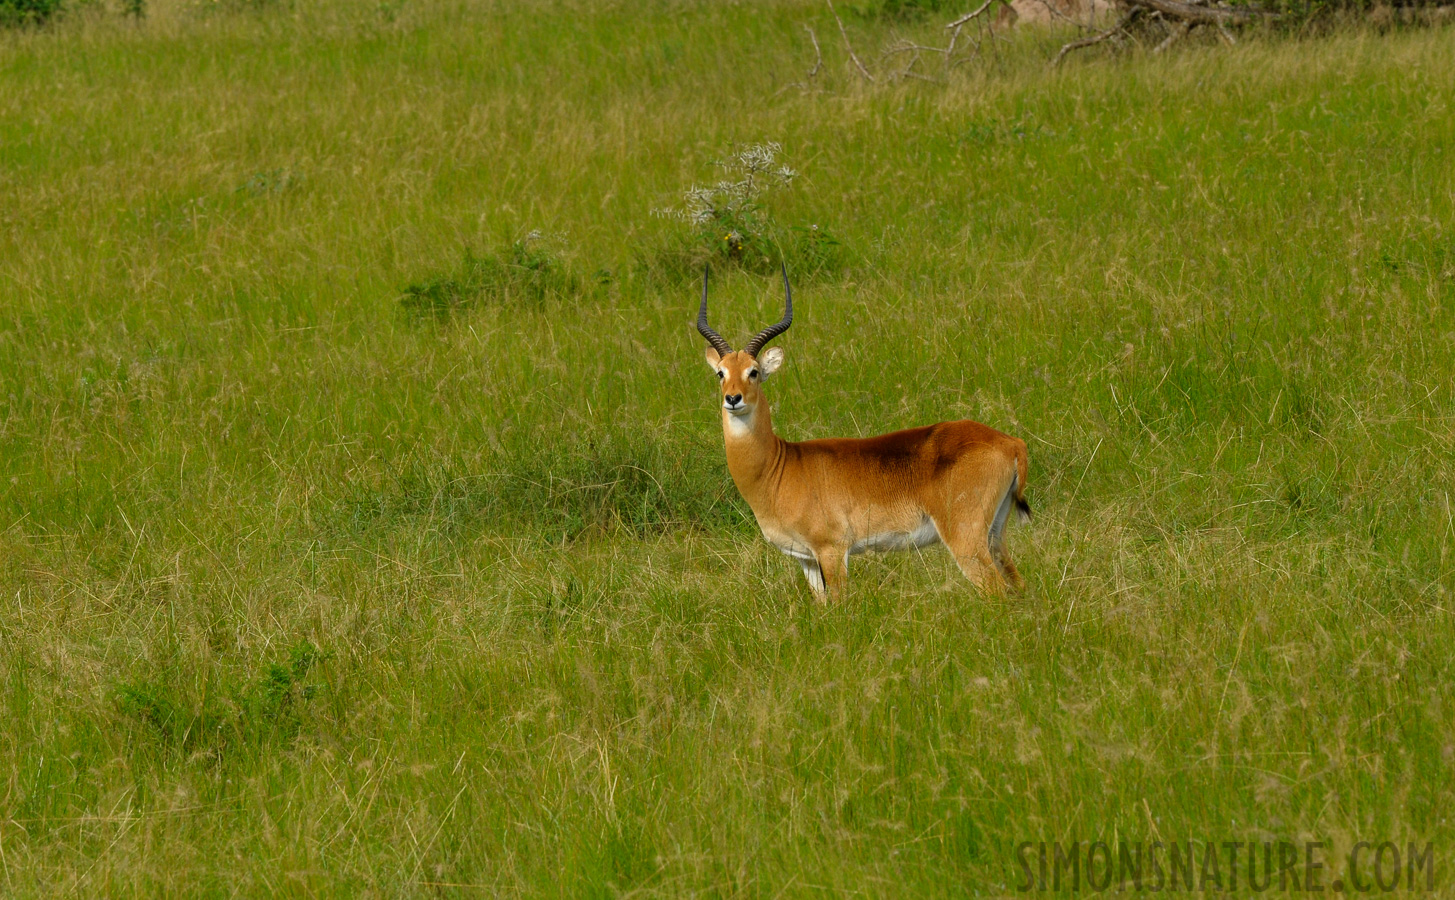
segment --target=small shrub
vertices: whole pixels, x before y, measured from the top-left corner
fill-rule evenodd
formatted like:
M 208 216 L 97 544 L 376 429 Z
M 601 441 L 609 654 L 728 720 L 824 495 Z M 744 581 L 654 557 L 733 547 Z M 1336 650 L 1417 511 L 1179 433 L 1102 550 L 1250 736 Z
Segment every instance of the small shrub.
M 1017 144 L 1057 138 L 1057 133 L 1051 129 L 1033 122 L 1026 117 L 1011 122 L 995 119 L 970 121 L 956 138 L 961 145 L 986 147 L 998 144 Z
M 301 179 L 296 171 L 286 168 L 280 168 L 267 171 L 254 173 L 245 182 L 235 189 L 235 193 L 251 195 L 255 197 L 282 193 L 296 186 Z M 144 4 L 145 0 L 123 0 L 128 4 L 133 3 Z
M 725 261 L 749 264 L 774 261 L 782 256 L 779 245 L 783 230 L 763 203 L 772 192 L 790 186 L 798 173 L 777 161 L 782 146 L 774 143 L 748 145 L 715 164 L 730 176 L 709 187 L 694 185 L 684 192 L 681 208 L 656 210 L 657 215 L 688 223 L 694 228 L 696 243 L 710 255 Z
M 116 689 L 116 700 L 121 714 L 142 723 L 155 733 L 162 744 L 169 746 L 180 745 L 185 749 L 208 731 L 200 726 L 204 719 L 213 719 L 200 710 L 192 710 L 175 698 L 165 685 L 152 681 L 143 681 L 135 684 L 122 685 Z
M 291 648 L 287 665 L 275 663 L 268 664 L 263 673 L 240 698 L 239 732 L 256 744 L 278 736 L 290 739 L 298 733 L 302 724 L 302 710 L 306 702 L 315 696 L 318 686 L 303 684 L 309 672 L 324 656 L 314 645 L 305 643 Z
M 842 264 L 844 256 L 844 245 L 828 232 L 816 225 L 794 226 L 789 230 L 783 255 L 798 274 L 811 274 L 818 271 L 836 269 Z
M 291 649 L 287 664 L 271 663 L 264 666 L 261 674 L 232 687 L 211 687 L 196 698 L 164 679 L 150 679 L 116 686 L 114 694 L 118 712 L 150 732 L 162 747 L 189 753 L 200 750 L 221 751 L 240 741 L 255 747 L 293 740 L 302 729 L 305 704 L 315 696 L 318 686 L 304 683 L 312 669 L 327 656 L 312 644 L 302 643 Z
M 539 231 L 534 231 L 501 252 L 479 257 L 467 248 L 460 268 L 454 273 L 411 284 L 404 289 L 400 303 L 409 312 L 443 318 L 486 301 L 504 305 L 539 305 L 549 299 L 574 295 L 579 289 L 579 280 Z
M 38 25 L 46 23 L 61 13 L 63 8 L 62 0 L 0 0 L 0 26 Z

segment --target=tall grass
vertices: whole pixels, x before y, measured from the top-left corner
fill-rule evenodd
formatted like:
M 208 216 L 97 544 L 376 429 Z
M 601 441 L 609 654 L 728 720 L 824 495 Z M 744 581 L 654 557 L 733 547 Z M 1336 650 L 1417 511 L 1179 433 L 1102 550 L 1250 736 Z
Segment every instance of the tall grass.
M 1080 59 L 1048 74 L 1045 38 L 1025 35 L 940 84 L 860 84 L 818 4 L 475 5 L 413 0 L 394 5 L 150 6 L 144 25 L 81 17 L 0 39 L 0 892 L 7 896 L 635 894 L 1003 894 L 1015 891 L 1021 840 L 1322 841 L 1434 841 L 1445 886 L 1451 808 L 1455 283 L 1455 71 L 1446 30 L 1192 48 L 1168 58 Z M 769 390 L 785 437 L 864 434 L 970 416 L 1028 440 L 1037 523 L 1010 536 L 1028 590 L 1008 600 L 973 595 L 943 552 L 856 559 L 848 598 L 817 607 L 793 565 L 763 543 L 725 472 L 711 377 L 699 360 L 691 229 L 654 215 L 738 145 L 776 140 L 799 176 L 768 210 L 784 227 L 817 225 L 842 245 L 832 260 L 797 273 L 787 365 Z M 781 298 L 771 276 L 718 266 L 713 320 L 734 341 L 774 318 Z M 561 279 L 537 292 L 468 260 L 521 266 L 509 249 L 533 231 L 554 235 Z M 849 20 L 860 48 L 936 25 Z M 400 301 L 433 285 L 476 299 L 422 316 Z M 805 22 L 826 47 L 820 92 L 787 88 L 813 62 Z

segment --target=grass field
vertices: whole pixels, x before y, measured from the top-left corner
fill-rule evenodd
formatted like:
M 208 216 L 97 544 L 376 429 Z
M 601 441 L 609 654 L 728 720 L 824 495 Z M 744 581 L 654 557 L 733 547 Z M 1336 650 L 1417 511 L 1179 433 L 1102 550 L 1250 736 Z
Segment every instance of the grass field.
M 1327 841 L 1330 881 L 1356 841 L 1434 844 L 1436 892 L 1455 892 L 1455 616 L 1455 32 L 1447 29 L 1189 46 L 1166 57 L 1084 55 L 1049 73 L 1052 39 L 1023 35 L 939 83 L 864 84 L 852 74 L 828 10 L 815 2 L 510 5 L 403 2 L 152 8 L 142 24 L 86 14 L 0 40 L 0 896 L 1001 895 L 1022 884 L 1015 848 L 1023 841 Z M 996 600 L 971 592 L 944 550 L 856 559 L 843 603 L 816 605 L 795 565 L 763 542 L 725 472 L 714 382 L 693 328 L 699 255 L 689 226 L 659 215 L 736 147 L 774 140 L 800 177 L 765 202 L 794 271 L 797 317 L 769 397 L 785 438 L 864 434 L 971 417 L 1027 440 L 1036 520 L 1009 537 L 1028 589 Z M 734 342 L 774 319 L 782 295 L 764 266 L 717 266 L 713 323 Z M 860 54 L 938 25 L 881 23 L 845 13 Z M 826 60 L 814 92 L 794 88 L 814 59 L 804 23 L 816 29 Z M 539 253 L 550 265 L 522 280 L 510 254 Z

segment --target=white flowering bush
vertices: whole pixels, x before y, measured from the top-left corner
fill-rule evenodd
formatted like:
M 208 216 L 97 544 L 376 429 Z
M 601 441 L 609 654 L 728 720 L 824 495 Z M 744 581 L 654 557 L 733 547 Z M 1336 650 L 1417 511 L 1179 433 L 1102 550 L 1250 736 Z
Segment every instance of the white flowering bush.
M 775 249 L 779 230 L 763 200 L 773 192 L 790 186 L 799 173 L 778 161 L 782 148 L 777 142 L 747 145 L 715 165 L 729 176 L 710 186 L 694 185 L 683 193 L 683 206 L 656 211 L 658 215 L 689 223 L 697 232 L 703 246 L 716 255 L 739 261 L 749 258 L 782 256 Z

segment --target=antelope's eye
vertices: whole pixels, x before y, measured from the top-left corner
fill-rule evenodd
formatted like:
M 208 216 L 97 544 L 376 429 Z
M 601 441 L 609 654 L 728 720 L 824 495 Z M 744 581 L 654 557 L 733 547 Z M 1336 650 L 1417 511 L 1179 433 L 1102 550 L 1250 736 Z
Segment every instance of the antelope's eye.
M 758 376 L 758 370 L 754 369 L 750 371 L 749 376 L 750 379 L 756 379 Z
M 724 373 L 721 369 L 717 373 L 718 378 L 721 380 L 724 378 Z

